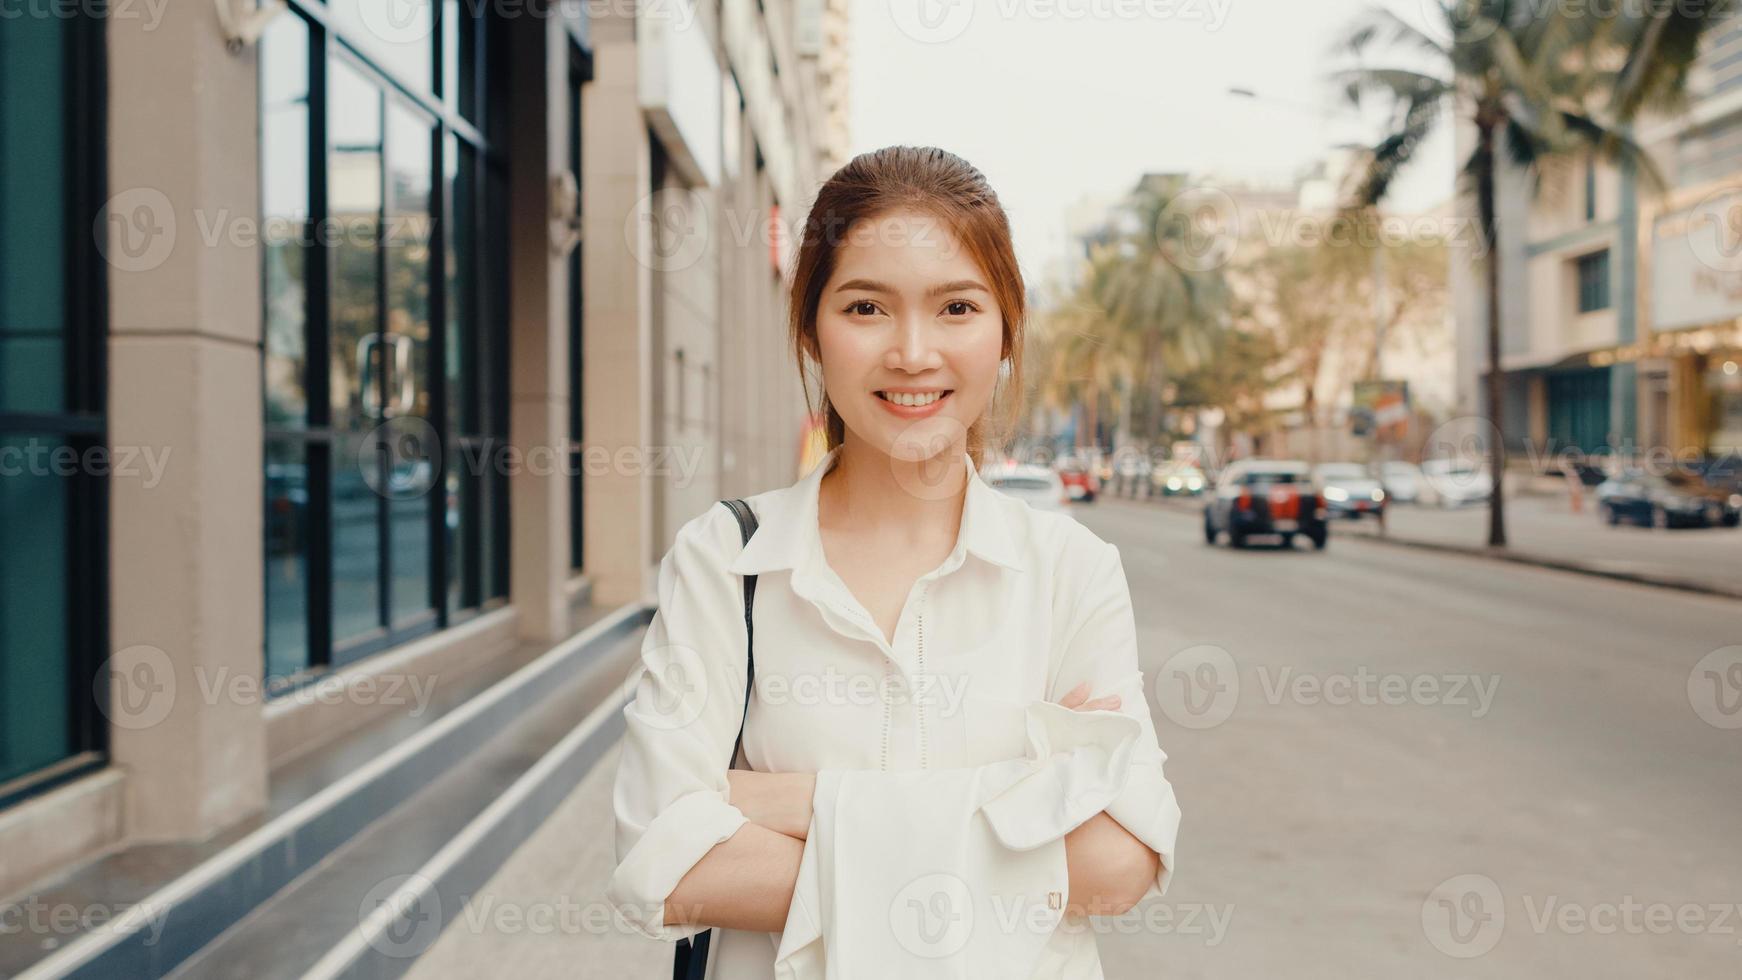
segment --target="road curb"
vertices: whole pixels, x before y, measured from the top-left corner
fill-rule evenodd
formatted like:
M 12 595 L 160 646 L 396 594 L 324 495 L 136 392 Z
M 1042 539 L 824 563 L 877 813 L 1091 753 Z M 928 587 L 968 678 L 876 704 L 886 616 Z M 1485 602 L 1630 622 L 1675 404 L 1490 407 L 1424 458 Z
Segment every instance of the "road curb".
M 1586 563 L 1507 549 L 1447 544 L 1391 535 L 1357 535 L 1333 534 L 1333 541 L 1365 541 L 1510 563 L 1726 599 L 1742 600 L 1742 587 L 1732 588 L 1705 582 L 1595 567 Z M 1154 500 L 1141 500 L 1130 498 L 1109 498 L 1122 500 L 1135 504 L 1157 504 L 1180 513 L 1195 513 L 1199 508 L 1182 504 L 1170 499 Z

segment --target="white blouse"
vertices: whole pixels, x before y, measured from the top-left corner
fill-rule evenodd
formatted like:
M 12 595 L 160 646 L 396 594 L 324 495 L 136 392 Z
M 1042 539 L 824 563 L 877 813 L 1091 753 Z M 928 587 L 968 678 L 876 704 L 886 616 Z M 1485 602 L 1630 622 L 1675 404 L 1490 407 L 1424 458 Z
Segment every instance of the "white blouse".
M 654 939 L 677 940 L 706 930 L 663 922 L 663 902 L 691 866 L 748 820 L 728 799 L 727 765 L 744 705 L 746 646 L 740 576 L 756 574 L 754 692 L 744 730 L 743 759 L 752 770 L 818 773 L 813 813 L 791 911 L 782 934 L 718 929 L 707 974 L 713 980 L 1027 976 L 1050 980 L 1101 977 L 1092 929 L 1062 919 L 1067 889 L 1063 835 L 1103 809 L 1163 859 L 1146 896 L 1163 894 L 1171 877 L 1180 811 L 1165 776 L 1138 662 L 1132 605 L 1119 551 L 1065 514 L 1038 511 L 987 486 L 967 456 L 968 483 L 957 544 L 940 565 L 913 583 L 891 643 L 825 559 L 818 524 L 818 487 L 841 451 L 836 447 L 798 483 L 746 498 L 760 525 L 747 547 L 732 512 L 717 503 L 682 526 L 658 571 L 658 609 L 647 630 L 615 785 L 617 866 L 605 892 L 621 925 Z M 1071 711 L 1055 702 L 1085 679 L 1091 696 L 1121 695 L 1118 711 Z

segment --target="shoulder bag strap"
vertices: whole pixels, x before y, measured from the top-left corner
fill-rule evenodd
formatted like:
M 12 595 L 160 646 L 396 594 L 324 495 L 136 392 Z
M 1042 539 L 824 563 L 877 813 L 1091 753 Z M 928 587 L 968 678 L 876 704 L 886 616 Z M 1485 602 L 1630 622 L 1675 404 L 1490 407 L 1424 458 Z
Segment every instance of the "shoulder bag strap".
M 679 940 L 676 945 L 672 980 L 705 980 L 710 942 L 713 929 L 696 934 L 692 939 Z M 748 575 L 743 578 L 744 612 L 747 643 L 747 674 L 744 705 L 739 732 L 727 764 L 729 768 L 736 765 L 741 750 L 754 676 L 753 633 L 753 602 L 757 575 Z M 746 546 L 758 527 L 758 518 L 743 499 L 729 499 L 720 502 L 733 512 L 740 524 L 742 540 Z

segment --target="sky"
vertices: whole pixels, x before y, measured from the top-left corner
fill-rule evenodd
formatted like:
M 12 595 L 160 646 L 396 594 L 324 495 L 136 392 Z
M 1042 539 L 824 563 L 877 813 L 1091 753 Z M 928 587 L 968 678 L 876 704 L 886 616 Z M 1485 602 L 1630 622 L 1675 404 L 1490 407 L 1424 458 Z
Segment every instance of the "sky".
M 852 154 L 892 144 L 937 145 L 981 168 L 1009 212 L 1025 276 L 1033 284 L 1071 247 L 1064 230 L 1067 209 L 1086 195 L 1120 195 L 1144 172 L 1183 172 L 1287 186 L 1295 174 L 1340 144 L 1373 142 L 1381 130 L 1377 117 L 1350 112 L 1327 78 L 1336 63 L 1335 45 L 1375 0 L 851 0 L 849 117 Z M 1443 125 L 1393 191 L 1393 206 L 1406 212 L 1438 206 L 1453 194 L 1455 169 L 1451 134 Z M 1387 6 L 1416 24 L 1426 24 L 1423 6 L 1435 0 L 1383 0 Z M 1258 99 L 1233 96 L 1231 86 L 1254 90 Z

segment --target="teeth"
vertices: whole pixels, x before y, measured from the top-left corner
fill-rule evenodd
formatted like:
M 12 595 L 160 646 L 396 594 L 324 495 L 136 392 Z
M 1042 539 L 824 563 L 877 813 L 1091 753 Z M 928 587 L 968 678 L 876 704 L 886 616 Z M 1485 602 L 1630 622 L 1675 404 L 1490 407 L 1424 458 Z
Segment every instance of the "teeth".
M 942 396 L 943 392 L 931 392 L 922 394 L 890 392 L 880 392 L 882 396 L 893 403 L 907 407 L 922 407 L 936 401 Z

